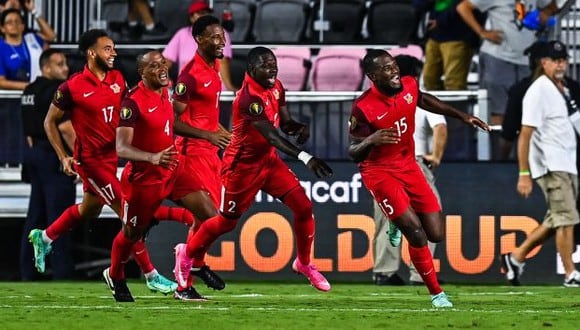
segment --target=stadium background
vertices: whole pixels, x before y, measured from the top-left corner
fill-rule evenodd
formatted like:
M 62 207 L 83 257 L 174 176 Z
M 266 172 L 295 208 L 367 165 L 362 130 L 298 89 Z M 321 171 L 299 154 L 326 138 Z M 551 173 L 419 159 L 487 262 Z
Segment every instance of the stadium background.
M 477 283 L 501 283 L 504 279 L 499 270 L 498 255 L 511 250 L 542 218 L 545 206 L 537 186 L 531 199 L 525 200 L 518 197 L 515 191 L 517 169 L 513 163 L 488 162 L 491 139 L 450 122 L 451 140 L 443 165 L 437 174 L 447 225 L 447 240 L 438 246 L 435 259 L 442 278 L 452 282 Z M 328 101 L 329 97 L 317 92 L 288 93 L 295 98 L 290 107 L 313 125 L 321 125 L 314 134 L 319 137 L 306 148 L 330 160 L 336 175 L 327 181 L 318 181 L 299 163 L 290 163 L 303 183 L 317 188 L 310 191 L 313 196 L 317 228 L 314 256 L 322 271 L 329 273 L 329 279 L 344 281 L 371 281 L 372 258 L 370 238 L 373 234 L 372 207 L 369 195 L 356 179 L 356 166 L 344 160 L 345 138 L 340 129 L 349 110 L 351 95 L 345 92 L 347 100 Z M 289 266 L 294 252 L 290 228 L 291 214 L 280 204 L 262 195 L 241 222 L 236 230 L 220 239 L 210 251 L 212 267 L 229 279 L 259 280 L 265 277 L 274 280 L 294 279 Z M 0 279 L 16 279 L 18 256 L 16 249 L 21 234 L 22 208 L 27 202 L 25 184 L 18 184 L 13 173 L 21 158 L 20 139 L 13 140 L 19 131 L 17 112 L 13 111 L 19 102 L 18 93 L 0 92 L 2 117 L 0 147 L 3 167 L 0 171 L 0 229 L 7 236 L 0 244 L 1 250 L 15 253 L 1 253 L 0 261 L 4 266 L 0 272 Z M 75 52 L 77 36 L 86 28 L 106 25 L 107 12 L 97 10 L 97 5 L 124 1 L 53 1 L 37 1 L 61 39 L 54 46 L 68 50 L 73 66 L 83 62 Z M 97 220 L 75 230 L 77 248 L 75 258 L 80 275 L 95 278 L 106 265 L 112 237 L 119 226 L 109 212 Z M 186 229 L 174 224 L 164 223 L 153 230 L 148 240 L 154 262 L 163 273 L 170 275 L 173 264 L 172 246 L 185 238 Z M 559 283 L 561 270 L 553 243 L 553 241 L 534 251 L 525 270 L 535 276 L 525 280 L 530 283 Z M 142 43 L 121 42 L 119 64 L 130 80 L 135 54 L 147 48 L 163 48 L 164 41 L 146 40 Z M 485 93 L 474 92 L 476 96 L 460 92 L 440 95 L 448 97 L 469 112 L 486 115 Z M 576 56 L 575 20 L 571 20 L 555 33 L 572 46 L 573 64 Z M 307 43 L 315 52 L 324 46 L 338 46 L 311 31 L 309 39 L 277 44 L 282 45 Z M 174 9 L 190 1 L 160 1 L 168 6 L 158 4 L 156 16 L 171 17 L 168 3 L 177 4 Z M 243 55 L 255 42 L 245 41 L 234 44 L 234 54 L 241 54 L 239 60 L 243 62 Z M 350 43 L 362 47 L 396 47 L 396 43 L 359 41 Z M 327 186 L 335 195 L 327 198 Z M 580 263 L 580 253 L 576 253 L 574 261 Z M 571 75 L 577 76 L 575 63 Z M 317 13 L 311 11 L 312 23 Z M 177 20 L 172 24 L 183 24 Z

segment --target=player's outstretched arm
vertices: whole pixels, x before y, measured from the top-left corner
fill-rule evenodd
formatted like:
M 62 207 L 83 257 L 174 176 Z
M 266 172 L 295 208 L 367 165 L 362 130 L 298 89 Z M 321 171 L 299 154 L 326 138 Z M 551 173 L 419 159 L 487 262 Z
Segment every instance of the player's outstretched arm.
M 332 169 L 322 160 L 315 157 L 300 149 L 279 134 L 278 130 L 267 120 L 257 120 L 252 122 L 253 126 L 259 131 L 261 135 L 265 137 L 268 142 L 279 150 L 287 154 L 300 160 L 320 178 L 331 176 L 333 173 Z
M 489 132 L 492 129 L 484 121 L 479 118 L 463 112 L 440 100 L 436 97 L 429 93 L 419 92 L 418 106 L 428 111 L 439 114 L 456 118 L 461 120 L 465 123 L 471 126 L 481 128 L 481 129 Z
M 301 123 L 296 121 L 291 118 L 291 114 L 288 110 L 286 105 L 280 107 L 279 113 L 280 115 L 280 127 L 283 132 L 291 136 L 296 136 L 296 142 L 301 145 L 305 143 L 308 139 L 310 135 L 309 130 L 309 125 Z

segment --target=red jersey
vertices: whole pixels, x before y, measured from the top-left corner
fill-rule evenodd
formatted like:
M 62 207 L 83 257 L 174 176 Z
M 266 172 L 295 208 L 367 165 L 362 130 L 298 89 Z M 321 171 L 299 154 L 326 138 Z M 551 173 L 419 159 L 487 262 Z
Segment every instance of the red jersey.
M 55 106 L 69 114 L 73 126 L 76 133 L 75 149 L 74 154 L 75 158 L 81 162 L 96 159 L 105 159 L 116 158 L 115 136 L 119 120 L 119 113 L 121 100 L 126 90 L 126 83 L 120 71 L 112 70 L 106 73 L 105 78 L 101 81 L 85 66 L 83 71 L 72 76 L 65 82 L 61 84 L 55 94 L 52 102 Z
M 145 87 L 141 81 L 138 86 L 129 92 L 129 93 L 123 100 L 121 105 L 120 120 L 119 126 L 126 127 L 132 127 L 134 131 L 132 145 L 140 150 L 153 153 L 159 152 L 169 147 L 174 143 L 173 136 L 173 128 L 174 118 L 173 109 L 167 88 L 163 88 L 161 95 Z M 172 171 L 164 167 L 141 161 L 130 161 L 131 181 L 139 180 L 142 185 L 144 181 L 151 184 L 158 183 L 171 175 Z
M 266 120 L 271 122 L 274 127 L 279 128 L 279 107 L 286 105 L 284 88 L 281 82 L 277 79 L 273 88 L 266 89 L 253 80 L 247 73 L 241 88 L 237 93 L 233 105 L 232 137 L 230 143 L 226 149 L 223 157 L 224 169 L 226 164 L 231 165 L 235 162 L 242 162 L 251 163 L 269 156 L 275 153 L 275 149 L 251 123 L 255 121 Z
M 367 158 L 358 165 L 361 170 L 368 168 L 402 168 L 409 162 L 415 162 L 414 143 L 413 135 L 415 127 L 415 115 L 419 93 L 417 81 L 412 77 L 407 76 L 400 78 L 403 88 L 401 92 L 392 97 L 387 96 L 378 91 L 374 85 L 354 101 L 349 124 L 350 134 L 356 137 L 366 137 L 378 130 L 393 127 L 397 129 L 402 140 L 396 144 L 389 144 L 373 147 Z
M 181 114 L 180 119 L 184 122 L 192 127 L 214 132 L 218 130 L 219 120 L 219 101 L 222 83 L 219 74 L 219 62 L 216 60 L 213 67 L 207 64 L 200 55 L 196 52 L 193 58 L 183 69 L 180 74 L 176 84 L 173 96 L 175 100 L 187 104 L 186 110 Z M 178 136 L 176 142 L 178 148 L 182 154 L 206 152 L 213 153 L 217 153 L 218 147 L 203 139 L 193 138 L 189 138 Z

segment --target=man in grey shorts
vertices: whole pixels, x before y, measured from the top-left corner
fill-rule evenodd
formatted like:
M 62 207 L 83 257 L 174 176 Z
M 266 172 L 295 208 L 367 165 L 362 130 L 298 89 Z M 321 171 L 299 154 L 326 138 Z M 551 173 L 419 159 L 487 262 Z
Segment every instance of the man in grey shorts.
M 576 135 L 568 113 L 578 110 L 574 103 L 569 102 L 570 94 L 564 78 L 568 65 L 568 55 L 565 45 L 558 41 L 551 41 L 545 45 L 541 55 L 540 74 L 529 87 L 523 99 L 522 125 L 518 141 L 518 153 L 519 175 L 517 186 L 518 193 L 526 199 L 532 192 L 533 178 L 543 191 L 548 209 L 543 221 L 525 240 L 522 244 L 509 254 L 502 255 L 501 260 L 507 279 L 514 285 L 519 285 L 527 254 L 536 247 L 555 235 L 557 249 L 565 270 L 564 287 L 580 287 L 580 272 L 576 271 L 572 256 L 574 249 L 574 225 L 580 222 L 576 204 L 578 193 L 578 183 L 576 163 Z

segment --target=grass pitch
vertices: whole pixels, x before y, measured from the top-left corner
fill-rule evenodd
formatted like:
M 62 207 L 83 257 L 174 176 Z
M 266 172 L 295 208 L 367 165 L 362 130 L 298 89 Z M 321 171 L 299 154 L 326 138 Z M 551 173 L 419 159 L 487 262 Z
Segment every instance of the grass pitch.
M 237 329 L 438 329 L 442 328 L 535 329 L 546 327 L 557 329 L 578 329 L 580 322 L 580 288 L 568 288 L 553 286 L 525 286 L 521 287 L 489 286 L 445 285 L 445 289 L 455 305 L 453 309 L 432 309 L 426 288 L 413 286 L 396 287 L 367 284 L 334 283 L 330 293 L 322 293 L 303 283 L 229 283 L 224 291 L 218 292 L 199 286 L 198 291 L 212 300 L 202 303 L 184 302 L 148 291 L 143 282 L 135 280 L 128 283 L 137 302 L 120 304 L 115 302 L 103 282 L 44 282 L 28 283 L 0 282 L 0 329 Z

